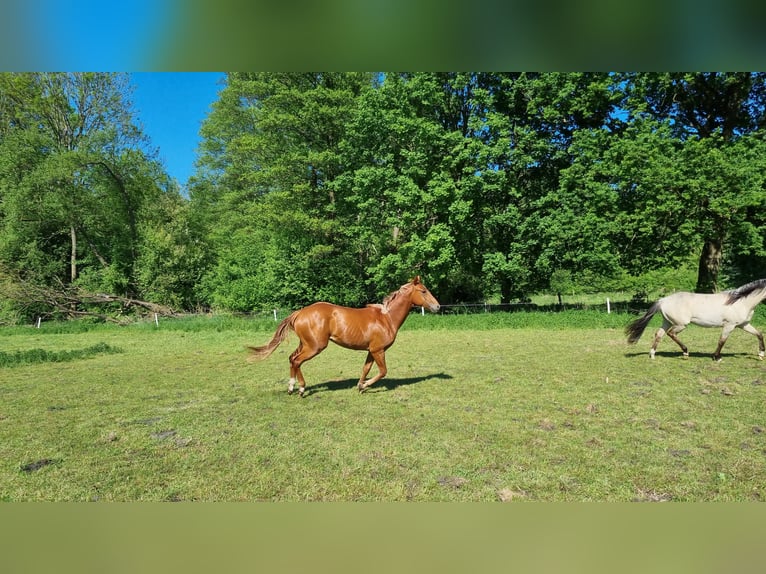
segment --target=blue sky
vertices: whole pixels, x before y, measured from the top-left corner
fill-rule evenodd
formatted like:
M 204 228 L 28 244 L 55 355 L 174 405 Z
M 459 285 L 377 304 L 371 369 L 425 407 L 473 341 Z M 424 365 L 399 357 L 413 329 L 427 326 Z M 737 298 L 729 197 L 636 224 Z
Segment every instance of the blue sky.
M 147 72 L 129 74 L 134 90 L 132 99 L 136 119 L 143 127 L 144 133 L 150 138 L 152 147 L 159 149 L 159 158 L 164 164 L 169 174 L 183 187 L 194 170 L 194 162 L 199 141 L 199 130 L 203 121 L 209 113 L 211 104 L 218 99 L 218 93 L 223 87 L 222 80 L 226 74 L 218 72 Z
M 0 59 L 3 63 L 2 69 L 12 71 L 54 70 L 59 71 L 74 70 L 93 71 L 158 69 L 150 63 L 158 58 L 157 53 L 167 46 L 167 38 L 173 34 L 168 31 L 178 22 L 182 3 L 177 0 L 135 0 L 114 4 L 90 0 L 11 0 L 3 3 L 3 17 L 0 21 Z

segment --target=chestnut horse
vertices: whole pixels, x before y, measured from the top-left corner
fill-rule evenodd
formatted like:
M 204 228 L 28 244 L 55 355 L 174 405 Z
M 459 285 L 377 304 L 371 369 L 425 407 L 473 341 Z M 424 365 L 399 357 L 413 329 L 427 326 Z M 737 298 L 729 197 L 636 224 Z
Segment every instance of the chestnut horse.
M 758 358 L 762 360 L 766 352 L 762 333 L 750 324 L 756 306 L 766 298 L 766 279 L 759 279 L 733 290 L 714 294 L 706 294 L 679 292 L 660 299 L 651 306 L 644 316 L 635 320 L 626 327 L 626 333 L 630 344 L 637 342 L 654 314 L 660 312 L 663 317 L 663 323 L 656 333 L 650 351 L 650 358 L 654 358 L 656 349 L 662 337 L 666 334 L 681 348 L 684 358 L 688 357 L 688 349 L 676 336 L 690 323 L 705 327 L 723 327 L 713 358 L 716 362 L 721 360 L 721 351 L 727 339 L 733 330 L 738 327 L 757 338 L 759 342 Z
M 422 306 L 436 313 L 441 306 L 422 282 L 418 276 L 387 296 L 381 304 L 370 304 L 363 308 L 349 308 L 325 302 L 317 302 L 292 313 L 278 327 L 271 341 L 266 345 L 258 347 L 249 347 L 255 359 L 267 358 L 293 330 L 299 338 L 299 346 L 289 357 L 290 365 L 289 394 L 293 393 L 296 377 L 299 384 L 299 395 L 303 397 L 305 390 L 305 381 L 300 367 L 327 347 L 329 340 L 348 349 L 369 351 L 357 387 L 360 393 L 387 375 L 385 352 L 394 342 L 398 331 L 413 306 Z M 366 381 L 373 362 L 377 365 L 379 373 Z

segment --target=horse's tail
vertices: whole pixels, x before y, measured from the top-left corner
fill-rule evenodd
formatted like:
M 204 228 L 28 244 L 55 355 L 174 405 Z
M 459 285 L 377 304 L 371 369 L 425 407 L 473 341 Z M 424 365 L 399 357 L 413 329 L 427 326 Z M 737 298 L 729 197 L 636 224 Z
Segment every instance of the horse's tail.
M 628 336 L 628 343 L 633 344 L 637 342 L 643 333 L 652 318 L 660 309 L 660 301 L 656 301 L 649 309 L 644 316 L 641 317 L 632 322 L 625 328 L 625 332 Z
M 269 343 L 263 346 L 255 347 L 249 346 L 251 354 L 250 361 L 264 359 L 268 357 L 284 340 L 288 335 L 291 330 L 294 330 L 294 321 L 298 311 L 296 311 L 282 321 L 276 330 L 274 335 Z

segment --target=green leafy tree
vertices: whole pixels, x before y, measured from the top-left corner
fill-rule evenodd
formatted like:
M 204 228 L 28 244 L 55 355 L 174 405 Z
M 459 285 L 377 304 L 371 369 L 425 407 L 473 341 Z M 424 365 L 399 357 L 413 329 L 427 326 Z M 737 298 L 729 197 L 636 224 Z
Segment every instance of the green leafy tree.
M 140 295 L 135 266 L 142 246 L 142 220 L 150 218 L 168 185 L 166 175 L 155 160 L 146 139 L 133 121 L 128 78 L 123 74 L 83 73 L 5 73 L 0 76 L 0 255 L 7 273 L 21 280 L 49 287 L 70 285 L 132 297 Z
M 699 235 L 704 241 L 698 272 L 697 290 L 703 292 L 717 292 L 720 287 L 719 277 L 724 273 L 724 246 L 728 244 L 728 250 L 732 252 L 728 259 L 740 257 L 747 254 L 757 257 L 764 257 L 764 245 L 762 219 L 758 216 L 766 207 L 766 147 L 760 134 L 747 134 L 727 144 L 722 144 L 714 137 L 686 142 L 684 153 L 684 164 L 689 172 L 687 184 L 695 200 L 691 203 L 690 218 L 697 223 Z
M 344 170 L 338 149 L 359 94 L 373 86 L 372 74 L 311 73 L 291 74 L 259 73 L 229 73 L 226 86 L 202 128 L 203 139 L 197 174 L 191 184 L 192 207 L 207 227 L 214 262 L 202 285 L 202 291 L 211 303 L 245 311 L 277 302 L 295 307 L 317 299 L 329 299 L 343 304 L 363 300 L 358 269 L 346 246 L 343 226 L 337 215 L 338 199 L 332 181 Z
M 592 283 L 586 287 L 597 290 L 626 273 L 635 276 L 670 265 L 679 265 L 688 262 L 690 251 L 698 240 L 697 228 L 687 215 L 688 191 L 681 155 L 681 143 L 668 131 L 668 125 L 645 119 L 634 121 L 622 128 L 582 130 L 575 134 L 570 150 L 574 158 L 571 165 L 561 171 L 559 187 L 547 195 L 542 203 L 541 234 L 545 243 L 537 263 L 541 269 L 553 270 L 563 268 L 572 271 L 577 282 L 584 283 L 585 277 Z
M 297 306 L 322 298 L 353 305 L 375 300 L 419 272 L 444 302 L 499 297 L 503 303 L 549 287 L 552 279 L 567 273 L 578 288 L 653 288 L 669 281 L 687 281 L 688 269 L 701 259 L 697 289 L 716 289 L 720 276 L 766 267 L 763 237 L 763 74 L 455 73 L 325 74 L 263 74 L 229 74 L 227 86 L 203 127 L 204 142 L 192 186 L 189 219 L 204 228 L 206 273 L 196 289 L 199 299 L 221 308 L 246 310 L 271 305 Z M 703 286 L 704 274 L 715 281 Z
M 578 157 L 579 150 L 572 147 L 579 133 L 599 133 L 611 122 L 615 106 L 620 97 L 608 74 L 524 74 L 489 75 L 485 80 L 491 99 L 484 130 L 481 135 L 487 154 L 484 167 L 485 275 L 499 282 L 502 303 L 529 292 L 547 288 L 551 273 L 557 269 L 568 269 L 573 272 L 597 265 L 604 255 L 591 255 L 605 249 L 602 231 L 593 229 L 594 250 L 584 244 L 589 233 L 583 227 L 594 227 L 595 223 L 583 215 L 602 200 L 585 193 L 586 201 L 575 197 L 581 190 L 577 179 L 586 175 L 584 170 L 569 182 L 561 182 L 562 175 Z
M 572 275 L 568 270 L 556 270 L 551 274 L 550 285 L 551 290 L 556 293 L 559 306 L 563 306 L 562 294 L 572 289 L 573 286 Z
M 138 257 L 135 266 L 136 281 L 140 292 L 145 299 L 178 309 L 199 309 L 205 306 L 196 291 L 209 262 L 209 251 L 206 245 L 202 228 L 192 216 L 189 203 L 172 187 L 153 204 L 151 213 L 144 217 L 139 224 L 141 238 Z
M 479 185 L 476 164 L 479 146 L 475 136 L 481 125 L 477 120 L 482 103 L 476 74 L 387 74 L 381 86 L 364 94 L 349 127 L 343 150 L 348 169 L 336 179 L 349 241 L 369 280 L 381 295 L 419 272 L 426 277 L 431 288 L 448 300 L 473 300 L 481 295 L 481 287 L 478 276 L 482 263 L 480 222 L 477 216 Z
M 75 282 L 84 267 L 109 268 L 124 292 L 130 289 L 130 265 L 135 259 L 138 240 L 138 221 L 145 197 L 156 187 L 144 138 L 132 122 L 128 101 L 128 87 L 126 77 L 112 74 L 64 73 L 4 74 L 0 77 L 0 114 L 3 134 L 0 143 L 0 183 L 4 205 L 2 243 L 4 257 L 17 263 L 20 271 L 39 274 L 41 279 Z
M 739 215 L 763 203 L 757 193 L 739 193 L 753 181 L 741 168 L 729 169 L 720 159 L 730 155 L 727 149 L 739 139 L 762 129 L 766 122 L 766 73 L 734 73 L 693 73 L 633 74 L 625 76 L 628 87 L 626 105 L 637 114 L 648 114 L 662 121 L 668 121 L 676 137 L 687 145 L 691 153 L 685 158 L 695 170 L 689 177 L 689 183 L 694 193 L 696 224 L 702 233 L 698 277 L 696 290 L 702 292 L 715 291 L 718 287 L 718 278 L 723 260 L 724 247 L 730 231 L 737 233 L 737 223 L 731 228 L 724 206 L 732 206 Z M 697 176 L 702 173 L 712 176 L 711 186 Z

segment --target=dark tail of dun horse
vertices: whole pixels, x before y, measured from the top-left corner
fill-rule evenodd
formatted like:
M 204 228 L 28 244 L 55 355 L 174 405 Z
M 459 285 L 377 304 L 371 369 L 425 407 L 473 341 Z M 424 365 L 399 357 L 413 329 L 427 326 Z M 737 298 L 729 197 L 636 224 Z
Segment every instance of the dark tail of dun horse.
M 646 313 L 645 315 L 632 322 L 626 327 L 625 332 L 628 337 L 628 343 L 634 344 L 639 340 L 652 318 L 659 310 L 659 302 L 655 302 Z

